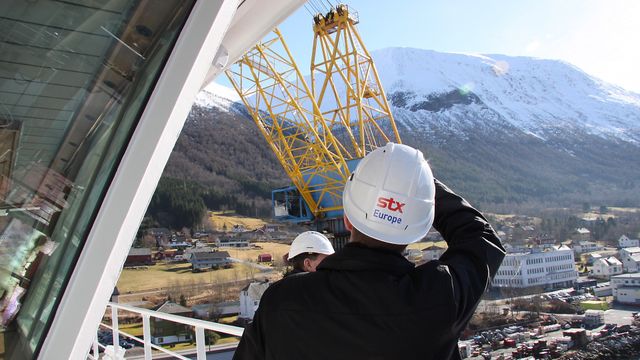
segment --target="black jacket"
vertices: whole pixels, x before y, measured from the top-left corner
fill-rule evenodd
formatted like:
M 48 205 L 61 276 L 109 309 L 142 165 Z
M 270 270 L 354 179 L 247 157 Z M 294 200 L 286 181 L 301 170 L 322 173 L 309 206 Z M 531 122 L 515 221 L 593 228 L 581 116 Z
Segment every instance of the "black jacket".
M 264 293 L 252 324 L 246 329 L 234 356 L 235 360 L 269 359 L 276 360 L 398 359 L 402 360 L 415 359 L 427 360 L 458 359 L 457 343 L 459 336 L 471 317 L 481 297 L 501 263 L 505 252 L 495 232 L 482 215 L 464 200 L 436 181 L 436 201 L 434 226 L 448 242 L 448 248 L 438 261 L 432 261 L 417 267 L 398 253 L 365 247 L 356 243 L 349 243 L 342 250 L 324 259 L 316 272 L 290 276 L 274 284 Z

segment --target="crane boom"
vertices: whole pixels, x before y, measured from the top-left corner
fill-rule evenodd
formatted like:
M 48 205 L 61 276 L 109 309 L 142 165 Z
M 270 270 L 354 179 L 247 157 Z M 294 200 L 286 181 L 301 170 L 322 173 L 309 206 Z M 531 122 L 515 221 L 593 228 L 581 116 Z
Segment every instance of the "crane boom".
M 231 68 L 226 73 L 251 115 L 254 121 L 267 141 L 286 172 L 304 199 L 314 216 L 318 217 L 327 212 L 342 209 L 341 199 L 343 186 L 350 173 L 337 141 L 322 118 L 310 90 L 291 55 L 278 29 L 274 29 L 272 37 L 256 45 L 249 51 Z
M 311 81 L 312 91 L 322 115 L 335 135 L 340 134 L 341 149 L 347 160 L 361 158 L 374 149 L 391 141 L 401 144 L 401 140 L 373 60 L 355 26 L 359 21 L 357 13 L 344 4 L 339 4 L 325 15 L 317 14 L 314 18 L 314 36 L 311 69 Z
M 311 89 L 307 85 L 280 32 L 276 28 L 269 38 L 257 44 L 225 72 L 295 187 L 279 189 L 272 192 L 276 217 L 298 221 L 312 220 L 299 209 L 307 207 L 314 217 L 317 230 L 333 233 L 334 247 L 339 248 L 347 241 L 349 234 L 342 222 L 342 191 L 347 179 L 361 158 L 374 149 L 391 141 L 401 143 L 400 138 L 373 61 L 355 27 L 358 22 L 357 14 L 344 5 L 338 5 L 325 15 L 317 14 L 313 21 L 314 38 L 311 71 Z

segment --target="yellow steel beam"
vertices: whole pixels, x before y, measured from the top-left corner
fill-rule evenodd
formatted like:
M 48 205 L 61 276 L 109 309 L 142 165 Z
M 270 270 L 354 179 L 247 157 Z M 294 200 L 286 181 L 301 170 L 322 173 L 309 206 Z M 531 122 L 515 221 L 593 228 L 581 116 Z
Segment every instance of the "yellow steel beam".
M 366 48 L 355 26 L 359 20 L 356 13 L 352 11 L 345 5 L 339 5 L 324 15 L 319 14 L 314 17 L 314 38 L 312 54 L 311 75 L 312 92 L 317 102 L 321 117 L 325 119 L 333 135 L 340 134 L 341 150 L 347 160 L 361 158 L 372 150 L 390 141 L 402 143 L 373 60 Z
M 342 209 L 342 190 L 349 173 L 340 144 L 323 118 L 311 93 L 279 31 L 275 29 L 273 38 L 258 44 L 248 52 L 230 69 L 226 73 L 258 127 L 286 172 L 315 216 L 322 216 L 325 212 Z M 334 206 L 322 207 L 323 200 L 328 200 Z

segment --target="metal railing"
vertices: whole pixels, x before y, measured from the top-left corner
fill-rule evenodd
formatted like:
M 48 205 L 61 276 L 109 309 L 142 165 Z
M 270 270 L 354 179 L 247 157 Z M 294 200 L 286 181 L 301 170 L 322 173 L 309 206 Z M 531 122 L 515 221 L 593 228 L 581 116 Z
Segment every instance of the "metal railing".
M 217 323 L 140 308 L 128 305 L 119 304 L 110 302 L 106 307 L 111 309 L 111 326 L 101 323 L 98 330 L 105 328 L 111 330 L 113 347 L 99 343 L 99 338 L 97 334 L 89 354 L 88 359 L 100 359 L 100 350 L 104 350 L 106 355 L 102 358 L 123 359 L 125 350 L 120 345 L 120 341 L 121 335 L 143 345 L 144 351 L 144 360 L 149 360 L 153 359 L 153 350 L 157 350 L 172 357 L 185 360 L 191 360 L 191 358 L 152 343 L 151 332 L 150 319 L 154 318 L 194 327 L 195 336 L 195 351 L 197 356 L 196 360 L 206 360 L 206 355 L 205 330 L 241 337 L 244 329 L 240 327 Z M 143 337 L 140 338 L 120 329 L 118 322 L 118 310 L 140 315 L 142 317 Z M 238 344 L 229 344 L 226 348 L 234 348 Z M 189 352 L 193 353 L 193 349 Z

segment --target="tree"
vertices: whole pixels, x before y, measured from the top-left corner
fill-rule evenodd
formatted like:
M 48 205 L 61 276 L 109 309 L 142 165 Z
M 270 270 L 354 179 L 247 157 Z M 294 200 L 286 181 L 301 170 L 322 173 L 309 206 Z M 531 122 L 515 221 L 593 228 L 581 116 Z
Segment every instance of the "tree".
M 217 343 L 220 340 L 221 336 L 217 333 L 213 331 L 205 330 L 205 344 L 209 345 L 213 345 Z

